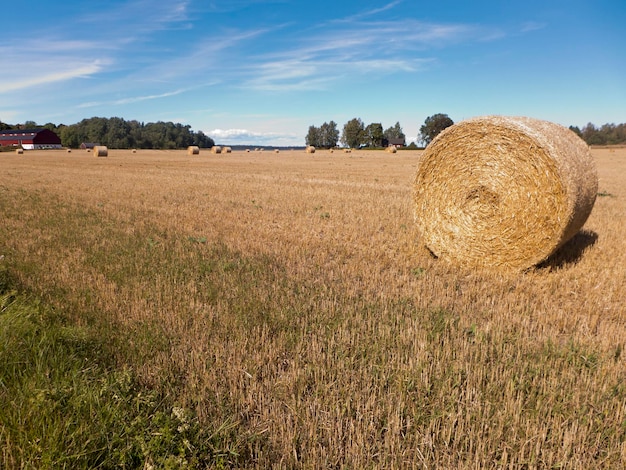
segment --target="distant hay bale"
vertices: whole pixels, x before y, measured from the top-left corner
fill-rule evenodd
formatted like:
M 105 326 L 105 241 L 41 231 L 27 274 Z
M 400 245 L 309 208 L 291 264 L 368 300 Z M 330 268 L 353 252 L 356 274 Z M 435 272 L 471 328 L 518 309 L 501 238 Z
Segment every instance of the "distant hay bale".
M 21 148 L 17 148 L 15 151 L 16 154 L 23 154 L 24 152 L 25 151 Z
M 188 146 L 187 150 L 187 154 L 190 155 L 199 155 L 200 151 L 199 147 L 197 146 Z
M 329 148 L 329 152 L 332 153 L 335 151 L 331 148 L 330 150 Z
M 415 219 L 422 243 L 435 255 L 457 265 L 504 270 L 525 270 L 545 260 L 579 231 L 586 221 L 594 205 L 598 183 L 594 161 L 586 144 L 570 130 L 553 123 L 525 117 L 486 116 L 470 119 L 451 126 L 438 135 L 426 149 L 420 160 L 414 184 L 414 201 Z
M 395 145 L 391 145 L 386 148 L 386 152 L 391 153 L 396 153 L 397 151 L 397 149 Z
M 250 153 L 250 149 L 246 149 L 246 153 Z
M 71 153 L 72 151 L 72 150 L 68 148 L 66 151 L 67 153 Z
M 311 154 L 315 153 L 315 149 L 316 150 L 314 146 L 309 146 L 311 145 L 307 146 L 305 150 L 306 152 Z
M 280 153 L 280 150 L 279 149 L 275 149 L 274 152 L 276 153 Z
M 211 152 L 214 154 L 220 154 L 222 152 L 222 148 L 219 146 L 214 146 L 211 148 Z
M 351 149 L 347 148 L 343 149 L 344 153 L 351 153 Z
M 230 153 L 232 152 L 232 148 L 227 146 L 226 147 L 222 147 L 222 153 Z
M 132 153 L 134 154 L 138 152 L 137 151 L 136 149 L 132 149 Z
M 93 152 L 94 156 L 99 157 L 107 157 L 108 155 L 108 150 L 106 146 L 96 146 L 93 148 Z

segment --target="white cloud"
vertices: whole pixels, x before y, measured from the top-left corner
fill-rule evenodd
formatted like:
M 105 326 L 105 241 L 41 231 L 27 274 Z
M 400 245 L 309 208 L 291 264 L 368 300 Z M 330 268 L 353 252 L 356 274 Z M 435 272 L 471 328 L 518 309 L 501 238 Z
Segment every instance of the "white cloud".
M 264 145 L 287 146 L 302 145 L 302 142 L 298 143 L 302 138 L 294 134 L 284 134 L 272 132 L 257 132 L 244 129 L 234 129 L 216 129 L 206 132 L 207 135 L 214 139 L 216 143 L 220 144 L 243 145 Z
M 530 21 L 528 21 L 521 24 L 520 31 L 523 33 L 529 32 L 542 29 L 546 27 L 548 25 L 545 23 Z
M 98 72 L 102 69 L 102 65 L 99 61 L 95 61 L 90 64 L 84 65 L 77 65 L 70 69 L 53 71 L 49 73 L 28 78 L 24 77 L 18 77 L 10 80 L 0 81 L 0 93 L 11 92 L 36 86 L 43 85 L 55 82 L 64 81 L 76 78 L 89 76 Z

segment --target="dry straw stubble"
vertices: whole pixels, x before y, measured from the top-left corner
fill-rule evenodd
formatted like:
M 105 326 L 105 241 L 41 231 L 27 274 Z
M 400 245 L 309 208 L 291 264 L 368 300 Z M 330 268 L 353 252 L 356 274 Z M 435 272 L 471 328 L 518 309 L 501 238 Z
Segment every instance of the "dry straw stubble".
M 421 241 L 435 255 L 458 265 L 506 270 L 524 270 L 546 259 L 581 229 L 591 212 L 596 198 L 598 182 L 595 164 L 587 145 L 571 131 L 554 123 L 525 117 L 486 116 L 470 119 L 451 126 L 436 137 L 425 151 L 419 163 L 414 185 L 414 202 L 415 218 Z

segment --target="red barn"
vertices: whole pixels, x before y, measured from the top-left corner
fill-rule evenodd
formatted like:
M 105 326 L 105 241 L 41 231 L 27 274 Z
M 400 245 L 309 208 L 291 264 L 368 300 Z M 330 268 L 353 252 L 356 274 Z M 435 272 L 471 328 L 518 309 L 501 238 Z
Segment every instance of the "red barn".
M 62 148 L 61 141 L 59 137 L 52 131 L 48 129 L 9 129 L 0 131 L 0 146 L 20 146 L 26 150 L 45 149 Z

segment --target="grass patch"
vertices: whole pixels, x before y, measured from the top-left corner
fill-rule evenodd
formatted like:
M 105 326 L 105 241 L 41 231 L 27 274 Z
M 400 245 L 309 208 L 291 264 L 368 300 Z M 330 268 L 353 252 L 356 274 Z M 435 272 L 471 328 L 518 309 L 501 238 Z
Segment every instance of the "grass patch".
M 213 466 L 229 466 L 238 463 L 238 451 L 231 443 L 237 440 L 229 423 L 220 423 L 213 429 L 200 426 L 197 417 L 189 410 L 175 404 L 161 393 L 141 385 L 130 368 L 115 368 L 106 346 L 107 339 L 86 328 L 69 325 L 58 312 L 51 311 L 33 299 L 5 290 L 0 296 L 0 443 L 0 468 L 172 468 L 203 468 Z

